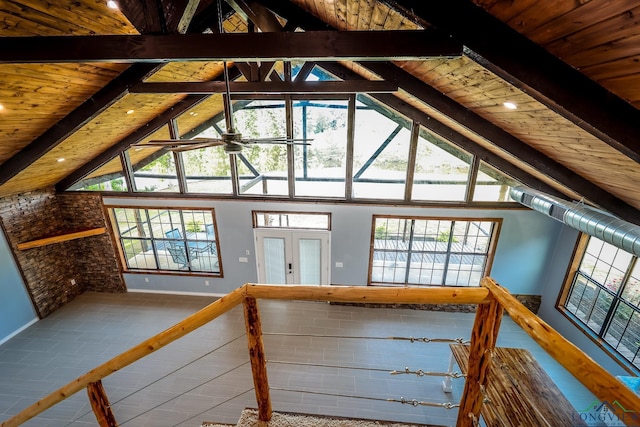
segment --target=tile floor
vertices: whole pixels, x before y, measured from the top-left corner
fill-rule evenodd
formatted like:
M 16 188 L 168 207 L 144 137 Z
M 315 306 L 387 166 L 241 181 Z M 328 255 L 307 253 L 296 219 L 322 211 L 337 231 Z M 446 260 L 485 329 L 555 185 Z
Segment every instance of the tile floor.
M 454 379 L 453 393 L 444 393 L 441 387 L 442 377 L 388 374 L 390 370 L 407 368 L 446 372 L 450 353 L 447 344 L 380 339 L 390 337 L 469 338 L 474 314 L 340 306 L 319 302 L 286 302 L 260 300 L 260 306 L 273 410 L 442 425 L 455 425 L 457 410 L 386 402 L 386 398 L 458 403 L 464 379 Z M 213 300 L 206 297 L 130 293 L 126 294 L 86 293 L 48 317 L 38 322 L 0 347 L 0 421 L 5 420 L 25 407 L 94 367 L 184 318 Z M 103 382 L 118 421 L 122 426 L 198 426 L 204 421 L 236 423 L 242 409 L 256 406 L 246 344 L 242 307 L 237 307 L 205 327 L 108 377 Z M 593 396 L 506 317 L 502 323 L 498 346 L 528 348 L 575 407 L 581 409 L 593 401 Z M 25 424 L 33 426 L 83 426 L 96 424 L 84 392 L 80 392 Z

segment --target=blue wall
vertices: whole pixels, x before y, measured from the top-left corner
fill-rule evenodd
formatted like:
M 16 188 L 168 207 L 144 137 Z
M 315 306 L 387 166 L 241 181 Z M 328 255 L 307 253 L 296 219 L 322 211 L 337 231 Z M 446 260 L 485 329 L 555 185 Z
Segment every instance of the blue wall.
M 538 315 L 562 335 L 591 357 L 604 368 L 613 375 L 630 375 L 613 358 L 606 353 L 561 313 L 556 307 L 557 299 L 562 287 L 572 256 L 573 251 L 578 239 L 579 231 L 561 224 L 561 229 L 558 235 L 557 244 L 548 265 L 547 275 L 544 281 L 542 303 Z
M 0 229 L 0 340 L 0 344 L 25 327 L 37 320 L 37 316 L 23 282 L 22 278 L 3 232 Z
M 536 212 L 521 209 L 505 210 L 482 210 L 380 206 L 364 205 L 284 203 L 245 201 L 223 201 L 180 199 L 175 201 L 175 206 L 188 207 L 206 207 L 215 209 L 220 242 L 224 278 L 162 275 L 154 274 L 124 274 L 128 290 L 139 290 L 200 293 L 219 295 L 226 294 L 245 283 L 256 282 L 257 274 L 251 210 L 331 212 L 332 216 L 331 255 L 331 283 L 342 285 L 367 285 L 372 216 L 376 214 L 448 217 L 501 218 L 503 222 L 491 274 L 500 284 L 516 294 L 541 294 L 543 280 L 546 274 L 546 263 L 553 250 L 561 224 Z M 104 204 L 171 207 L 172 201 L 162 200 L 105 198 Z M 239 263 L 239 257 L 248 258 L 248 263 Z M 335 267 L 336 262 L 342 262 L 343 268 Z

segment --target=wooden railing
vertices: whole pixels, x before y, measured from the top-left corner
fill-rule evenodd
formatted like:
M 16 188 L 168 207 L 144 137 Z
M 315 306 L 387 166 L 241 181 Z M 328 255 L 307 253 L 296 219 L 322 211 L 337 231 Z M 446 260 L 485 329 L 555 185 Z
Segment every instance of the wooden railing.
M 83 389 L 87 389 L 92 408 L 100 426 L 116 426 L 117 422 L 111 410 L 108 398 L 101 383 L 102 379 L 201 327 L 242 303 L 244 308 L 249 351 L 260 421 L 269 421 L 272 412 L 257 299 L 304 300 L 363 303 L 426 304 L 479 304 L 471 334 L 471 344 L 467 378 L 460 405 L 457 426 L 472 427 L 474 419 L 479 419 L 483 398 L 482 393 L 491 363 L 491 350 L 495 347 L 503 310 L 552 356 L 587 387 L 600 400 L 606 402 L 619 402 L 623 407 L 640 409 L 640 398 L 547 324 L 528 310 L 503 288 L 489 278 L 484 278 L 480 288 L 440 287 L 418 288 L 338 286 L 281 286 L 246 284 L 166 330 L 106 362 L 45 397 L 2 423 L 1 427 L 18 426 Z

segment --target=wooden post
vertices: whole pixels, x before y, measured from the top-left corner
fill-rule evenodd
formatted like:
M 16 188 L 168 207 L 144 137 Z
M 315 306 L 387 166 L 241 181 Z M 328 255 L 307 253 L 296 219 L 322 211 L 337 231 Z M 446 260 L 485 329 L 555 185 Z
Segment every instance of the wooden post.
M 100 427 L 117 427 L 118 424 L 111 409 L 110 403 L 107 396 L 101 381 L 98 381 L 88 384 L 87 391 L 90 403 L 97 420 Z
M 503 312 L 502 306 L 494 299 L 487 303 L 478 305 L 474 324 L 471 335 L 470 352 L 465 385 L 461 400 L 456 427 L 473 427 L 472 413 L 478 420 L 483 400 L 482 388 L 487 384 L 487 374 L 491 366 L 491 353 L 495 346 Z
M 261 323 L 256 299 L 249 296 L 245 296 L 244 303 L 245 323 L 248 341 L 248 347 L 258 408 L 258 417 L 259 421 L 270 421 L 272 414 L 272 410 L 270 398 L 265 356 L 262 335 Z
M 504 288 L 498 285 L 493 279 L 487 277 L 482 279 L 482 285 L 489 289 L 494 298 L 501 304 L 508 313 L 511 319 L 536 341 L 542 348 L 565 368 L 586 387 L 602 402 L 617 402 L 619 407 L 637 412 L 627 413 L 623 415 L 636 415 L 640 405 L 640 397 L 633 391 L 612 375 L 575 345 L 561 335 L 549 325 L 530 311 Z M 634 417 L 627 416 L 624 422 L 633 422 L 635 426 L 638 420 Z

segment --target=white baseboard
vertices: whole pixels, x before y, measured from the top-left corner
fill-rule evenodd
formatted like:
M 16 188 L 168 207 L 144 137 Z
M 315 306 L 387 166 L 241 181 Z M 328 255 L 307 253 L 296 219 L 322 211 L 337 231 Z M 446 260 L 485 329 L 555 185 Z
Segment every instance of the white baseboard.
M 142 293 L 161 294 L 178 295 L 197 296 L 222 297 L 228 294 L 215 293 L 195 292 L 177 291 L 155 290 L 144 289 L 128 288 L 128 292 Z
M 28 328 L 29 327 L 34 324 L 40 320 L 38 318 L 34 318 L 26 324 L 21 327 L 2 339 L 0 339 L 0 345 L 1 345 Z

